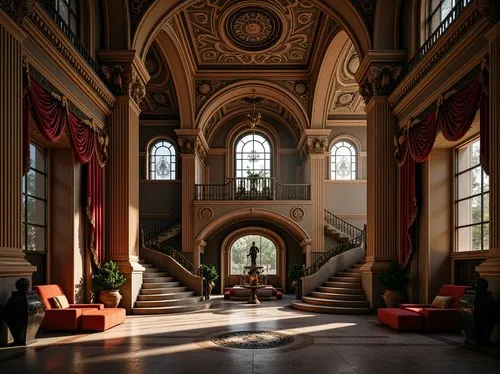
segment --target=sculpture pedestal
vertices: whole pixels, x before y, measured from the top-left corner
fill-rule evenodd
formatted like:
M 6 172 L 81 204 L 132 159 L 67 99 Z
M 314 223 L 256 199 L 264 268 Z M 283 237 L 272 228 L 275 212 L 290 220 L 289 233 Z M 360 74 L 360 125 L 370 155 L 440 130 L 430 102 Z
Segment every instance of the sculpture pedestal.
M 254 285 L 256 286 L 248 285 L 244 285 L 245 288 L 249 288 L 251 290 L 251 294 L 249 299 L 247 303 L 252 304 L 260 304 L 260 302 L 257 297 L 257 291 L 260 287 L 261 288 L 265 287 L 265 285 Z
M 245 266 L 245 269 L 249 270 L 248 273 L 248 283 L 242 286 L 251 290 L 251 294 L 248 303 L 251 304 L 261 304 L 257 297 L 257 289 L 265 287 L 265 285 L 261 284 L 259 279 L 260 273 L 263 268 L 264 267 L 252 265 L 250 266 Z

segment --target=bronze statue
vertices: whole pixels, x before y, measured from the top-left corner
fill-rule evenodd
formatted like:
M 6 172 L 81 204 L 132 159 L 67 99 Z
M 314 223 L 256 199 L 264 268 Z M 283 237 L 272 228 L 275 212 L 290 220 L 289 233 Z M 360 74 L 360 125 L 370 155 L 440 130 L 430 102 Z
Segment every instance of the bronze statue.
M 255 242 L 252 242 L 252 247 L 251 245 L 248 255 L 247 253 L 247 257 L 250 256 L 251 258 L 251 266 L 256 266 L 256 261 L 257 255 L 259 252 L 259 250 L 257 246 L 255 246 Z

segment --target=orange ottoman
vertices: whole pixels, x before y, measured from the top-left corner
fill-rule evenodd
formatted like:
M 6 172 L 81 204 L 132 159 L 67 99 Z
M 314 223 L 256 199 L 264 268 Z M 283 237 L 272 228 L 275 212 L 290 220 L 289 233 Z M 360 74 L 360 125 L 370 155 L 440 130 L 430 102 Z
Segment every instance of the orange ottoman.
M 424 324 L 423 318 L 420 314 L 410 311 L 404 309 L 396 308 L 382 308 L 378 310 L 377 315 L 378 321 L 382 323 L 391 327 L 397 330 L 412 331 L 417 331 L 422 329 Z
M 82 330 L 87 331 L 97 331 L 101 332 L 125 322 L 126 310 L 122 308 L 106 308 L 101 310 L 94 310 L 90 312 L 86 313 L 81 317 L 82 323 Z

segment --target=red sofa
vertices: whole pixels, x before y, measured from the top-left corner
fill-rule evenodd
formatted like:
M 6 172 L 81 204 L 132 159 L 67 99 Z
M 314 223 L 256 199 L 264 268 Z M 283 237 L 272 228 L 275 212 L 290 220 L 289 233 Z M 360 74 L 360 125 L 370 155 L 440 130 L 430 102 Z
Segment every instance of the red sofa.
M 49 331 L 76 331 L 81 329 L 83 324 L 84 330 L 99 331 L 103 331 L 124 322 L 125 318 L 125 309 L 119 308 L 114 308 L 104 309 L 104 304 L 70 304 L 69 308 L 61 309 L 54 309 L 51 304 L 50 299 L 56 296 L 64 295 L 63 291 L 59 285 L 52 284 L 50 285 L 43 285 L 34 287 L 37 293 L 43 301 L 45 308 L 45 315 L 41 325 L 42 329 Z M 85 315 L 89 316 L 88 321 L 86 321 Z
M 460 328 L 457 308 L 459 299 L 463 296 L 467 288 L 463 286 L 444 285 L 439 291 L 438 296 L 449 296 L 453 298 L 449 308 L 443 309 L 432 308 L 431 304 L 402 304 L 397 308 L 383 308 L 379 309 L 377 315 L 380 322 L 399 330 L 419 330 L 421 325 L 428 331 L 458 331 Z M 420 318 L 421 322 L 417 322 Z M 405 311 L 403 314 L 401 310 Z

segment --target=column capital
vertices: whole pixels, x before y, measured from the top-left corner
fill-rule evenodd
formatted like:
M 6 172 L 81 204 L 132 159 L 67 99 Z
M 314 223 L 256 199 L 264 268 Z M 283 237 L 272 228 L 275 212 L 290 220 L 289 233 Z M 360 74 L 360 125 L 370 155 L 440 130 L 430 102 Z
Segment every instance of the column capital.
M 0 2 L 0 9 L 4 11 L 17 25 L 22 27 L 25 19 L 27 17 L 34 11 L 36 0 L 5 0 Z
M 303 158 L 306 159 L 311 155 L 315 154 L 319 155 L 323 155 L 327 152 L 328 148 L 328 137 L 332 131 L 329 129 L 306 129 L 302 134 L 301 138 L 299 141 L 297 149 L 300 153 Z
M 206 159 L 209 147 L 207 142 L 202 131 L 198 129 L 177 129 L 175 131 L 178 137 L 178 143 L 181 154 L 196 154 L 202 161 Z
M 139 107 L 146 94 L 146 84 L 149 80 L 150 76 L 143 62 L 137 54 L 135 50 L 102 50 L 97 53 L 101 66 L 102 74 L 106 83 L 115 96 L 129 96 Z
M 367 105 L 373 96 L 389 96 L 394 90 L 402 77 L 403 67 L 407 55 L 406 51 L 397 51 L 370 51 L 363 60 L 356 74 L 356 79 L 360 87 L 360 93 Z

